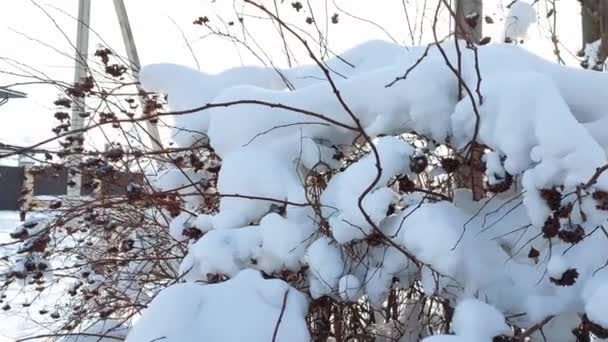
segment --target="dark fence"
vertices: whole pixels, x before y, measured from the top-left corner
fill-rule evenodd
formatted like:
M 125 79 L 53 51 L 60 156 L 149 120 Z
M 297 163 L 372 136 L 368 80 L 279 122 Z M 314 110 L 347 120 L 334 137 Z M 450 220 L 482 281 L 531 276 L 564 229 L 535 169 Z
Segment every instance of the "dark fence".
M 18 199 L 20 198 L 24 180 L 24 169 L 21 167 L 16 167 L 0 166 L 0 210 L 15 210 L 19 209 Z
M 68 172 L 65 168 L 55 167 L 45 167 L 43 168 L 36 168 L 31 172 L 34 178 L 33 191 L 33 196 L 58 196 L 65 195 L 67 191 L 68 177 Z M 18 210 L 20 206 L 19 201 L 24 183 L 24 167 L 0 166 L 0 210 Z M 101 177 L 97 177 L 101 182 L 101 192 L 105 195 L 121 196 L 125 194 L 127 185 L 132 182 L 140 184 L 143 182 L 143 175 L 136 173 L 122 173 L 117 172 Z M 81 195 L 90 195 L 94 193 L 95 189 L 93 185 L 94 176 L 84 173 L 82 177 Z
M 64 168 L 60 168 L 46 167 L 33 172 L 34 178 L 34 183 L 33 192 L 34 196 L 45 195 L 57 196 L 66 194 L 68 177 L 68 171 Z

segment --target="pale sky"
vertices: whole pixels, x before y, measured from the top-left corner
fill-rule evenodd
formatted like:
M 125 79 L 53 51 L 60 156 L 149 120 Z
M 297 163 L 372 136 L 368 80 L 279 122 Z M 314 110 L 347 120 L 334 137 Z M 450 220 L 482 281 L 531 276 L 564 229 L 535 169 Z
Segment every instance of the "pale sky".
M 206 15 L 217 23 L 216 13 L 220 13 L 226 20 L 235 19 L 234 9 L 242 11 L 241 1 L 223 0 L 125 0 L 142 64 L 169 62 L 196 67 L 196 63 L 179 29 L 189 42 L 202 70 L 211 73 L 243 64 L 260 64 L 245 48 L 216 37 L 210 36 L 202 38 L 208 31 L 191 23 L 196 17 Z M 73 43 L 76 37 L 77 0 L 2 0 L 0 15 L 0 36 L 3 43 L 0 48 L 0 86 L 33 80 L 27 78 L 10 76 L 4 72 L 29 73 L 33 69 L 55 79 L 71 83 L 73 79 Z M 333 50 L 339 52 L 369 39 L 393 39 L 402 44 L 412 45 L 402 0 L 310 0 L 320 30 L 329 29 L 328 40 Z M 13 100 L 1 107 L 0 142 L 26 145 L 52 135 L 50 130 L 55 122 L 53 102 L 59 92 L 51 85 L 24 85 L 13 89 L 29 93 L 29 99 Z M 112 0 L 92 0 L 92 13 L 91 26 L 95 31 L 90 38 L 90 50 L 94 51 L 104 40 L 119 52 L 124 51 Z M 276 29 L 268 20 L 246 17 L 246 27 L 255 39 L 248 42 L 261 46 L 277 66 L 286 67 L 282 44 Z M 565 45 L 575 50 L 580 48 L 580 30 L 578 2 L 571 0 L 556 0 L 558 4 L 559 36 Z M 552 48 L 548 39 L 547 21 L 541 8 L 539 15 L 541 24 L 531 29 L 531 40 L 525 45 L 551 59 Z M 511 1 L 491 0 L 485 2 L 485 14 L 495 18 L 495 25 L 485 25 L 484 34 L 497 38 L 503 25 L 500 20 L 505 14 L 504 6 Z M 307 14 L 295 12 L 290 1 L 278 1 L 280 14 L 285 21 L 296 23 L 314 34 L 316 28 L 303 22 Z M 406 0 L 410 19 L 420 13 L 423 0 Z M 329 16 L 339 12 L 339 25 L 324 24 L 325 11 Z M 428 18 L 423 41 L 428 43 L 430 30 Z M 246 7 L 246 13 L 262 16 L 259 11 Z M 261 0 L 269 8 L 273 9 L 273 1 Z M 341 9 L 359 18 L 352 17 L 336 8 L 334 4 Z M 380 23 L 382 29 L 365 21 Z M 429 8 L 434 7 L 435 1 L 429 0 Z M 421 23 L 413 24 L 418 30 Z M 307 12 L 306 1 L 302 1 Z M 52 21 L 44 12 L 52 16 Z M 306 57 L 300 61 L 306 63 Z

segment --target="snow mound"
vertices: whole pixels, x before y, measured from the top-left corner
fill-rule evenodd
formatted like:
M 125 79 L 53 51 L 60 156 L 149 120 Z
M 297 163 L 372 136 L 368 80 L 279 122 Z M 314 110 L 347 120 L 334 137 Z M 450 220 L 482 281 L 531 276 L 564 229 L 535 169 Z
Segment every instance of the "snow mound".
M 529 27 L 537 21 L 537 13 L 533 6 L 526 2 L 521 0 L 513 2 L 505 19 L 504 33 L 505 37 L 514 40 L 526 38 Z
M 152 302 L 127 337 L 126 342 L 153 341 L 159 339 L 169 342 L 188 342 L 207 341 L 211 342 L 272 341 L 276 329 L 276 341 L 310 341 L 305 319 L 307 304 L 304 296 L 283 281 L 263 279 L 259 272 L 252 270 L 244 270 L 233 278 L 221 283 L 204 286 L 192 283 L 174 285 L 162 291 Z

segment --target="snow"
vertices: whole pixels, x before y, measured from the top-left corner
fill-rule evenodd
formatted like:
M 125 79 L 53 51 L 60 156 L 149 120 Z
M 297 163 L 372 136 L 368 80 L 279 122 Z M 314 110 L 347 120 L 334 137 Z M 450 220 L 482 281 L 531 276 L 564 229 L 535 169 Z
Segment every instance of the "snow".
M 184 230 L 191 227 L 194 216 L 187 212 L 183 212 L 169 222 L 169 231 L 172 237 L 179 241 L 184 241 L 189 238 L 183 234 Z
M 453 319 L 453 330 L 457 335 L 469 338 L 472 340 L 489 340 L 494 337 L 503 334 L 510 335 L 511 330 L 505 322 L 504 315 L 492 306 L 476 299 L 465 299 L 456 306 Z
M 310 280 L 310 290 L 312 298 L 317 298 L 337 292 L 339 281 L 344 272 L 344 262 L 340 252 L 336 246 L 332 244 L 332 241 L 328 238 L 323 237 L 314 241 L 307 251 L 307 262 L 309 266 Z
M 565 271 L 569 269 L 569 264 L 568 266 L 567 261 L 562 255 L 553 255 L 549 261 L 547 265 L 547 271 L 549 276 L 555 278 L 559 279 Z
M 505 322 L 505 318 L 502 313 L 492 306 L 473 298 L 463 299 L 455 308 L 452 324 L 452 327 L 456 335 L 441 335 L 428 337 L 423 340 L 425 342 L 462 342 L 466 341 L 473 342 L 481 342 L 492 341 L 493 337 L 501 335 L 511 335 L 512 331 Z
M 398 238 L 402 245 L 417 256 L 423 263 L 432 265 L 437 271 L 443 274 L 455 274 L 455 269 L 461 262 L 461 249 L 453 249 L 459 241 L 458 218 L 464 218 L 457 208 L 446 202 L 441 202 L 436 204 L 424 204 L 419 207 L 413 207 L 403 212 L 393 221 L 400 226 L 392 230 L 399 231 Z M 408 218 L 403 220 L 404 216 Z
M 351 274 L 348 274 L 340 278 L 339 283 L 339 293 L 341 298 L 346 301 L 356 301 L 360 297 L 361 283 L 357 277 Z
M 586 301 L 585 307 L 585 311 L 588 317 L 591 321 L 604 327 L 608 327 L 608 310 L 605 304 L 608 300 L 608 282 L 604 282 L 602 285 L 598 286 L 590 297 Z
M 126 340 L 128 342 L 152 341 L 161 338 L 166 342 L 225 341 L 272 341 L 275 328 L 277 329 L 276 341 L 310 341 L 305 319 L 307 306 L 306 299 L 302 294 L 281 280 L 273 279 L 269 280 L 263 279 L 259 272 L 252 270 L 243 270 L 230 280 L 218 284 L 204 285 L 193 283 L 176 284 L 162 291 L 152 302 L 130 332 Z
M 285 270 L 298 271 L 303 264 L 305 249 L 303 243 L 308 237 L 304 229 L 276 214 L 269 214 L 262 219 L 259 225 L 228 229 L 213 230 L 206 233 L 197 241 L 189 247 L 190 253 L 182 266 L 182 272 L 190 271 L 189 277 L 194 277 L 194 273 L 199 274 L 202 278 L 206 279 L 208 275 L 220 274 L 230 276 L 234 276 L 242 269 L 246 267 L 254 267 L 269 274 Z
M 519 0 L 512 3 L 508 13 L 505 18 L 504 29 L 504 36 L 516 40 L 526 38 L 528 37 L 528 31 L 531 25 L 537 22 L 537 16 L 536 11 L 532 5 L 522 0 Z
M 371 153 L 355 163 L 343 172 L 332 178 L 322 196 L 321 203 L 325 206 L 334 239 L 342 244 L 357 239 L 361 239 L 368 235 L 373 229 L 359 209 L 358 204 L 359 196 L 373 181 L 376 175 L 375 158 Z M 386 185 L 389 179 L 400 173 L 409 174 L 410 157 L 413 153 L 413 147 L 401 140 L 391 137 L 382 137 L 376 143 L 376 147 L 382 167 L 382 175 L 370 193 L 363 201 L 363 207 L 375 225 L 385 218 L 388 206 L 395 198 L 395 194 Z

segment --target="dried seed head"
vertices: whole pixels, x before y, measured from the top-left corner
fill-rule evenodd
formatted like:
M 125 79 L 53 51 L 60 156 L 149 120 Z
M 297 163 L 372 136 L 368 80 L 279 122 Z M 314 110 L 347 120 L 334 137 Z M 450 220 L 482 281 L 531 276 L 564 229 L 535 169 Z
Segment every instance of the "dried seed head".
M 561 194 L 556 188 L 553 188 L 549 189 L 541 189 L 540 192 L 541 197 L 543 198 L 549 207 L 552 211 L 556 211 L 560 209 L 561 203 L 561 198 L 562 200 Z
M 550 277 L 550 281 L 556 285 L 561 286 L 572 286 L 576 281 L 579 275 L 578 271 L 575 269 L 568 269 L 562 274 L 561 278 L 557 279 L 556 278 Z
M 542 226 L 543 237 L 549 239 L 554 237 L 558 235 L 561 226 L 558 219 L 554 217 L 551 216 L 546 220 L 543 227 Z

